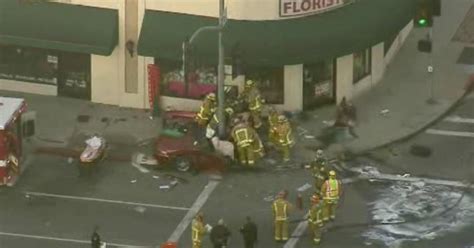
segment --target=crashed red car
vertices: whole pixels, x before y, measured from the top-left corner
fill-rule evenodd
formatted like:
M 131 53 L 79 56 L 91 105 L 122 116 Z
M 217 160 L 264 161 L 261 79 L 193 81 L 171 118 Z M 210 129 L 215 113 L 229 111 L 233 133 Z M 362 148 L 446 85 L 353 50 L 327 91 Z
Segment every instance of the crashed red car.
M 206 171 L 223 172 L 226 167 L 227 159 L 223 156 L 213 151 L 210 145 L 204 137 L 198 133 L 200 129 L 194 122 L 195 112 L 179 111 L 167 111 L 165 114 L 162 132 L 155 142 L 154 156 L 158 162 L 158 166 L 162 168 L 169 167 L 173 167 L 179 171 L 191 171 L 189 170 Z

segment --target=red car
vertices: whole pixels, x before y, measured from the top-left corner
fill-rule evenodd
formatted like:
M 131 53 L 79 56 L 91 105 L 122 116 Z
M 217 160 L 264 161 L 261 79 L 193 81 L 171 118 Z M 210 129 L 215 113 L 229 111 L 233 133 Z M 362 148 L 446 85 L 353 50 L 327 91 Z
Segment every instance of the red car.
M 203 135 L 199 135 L 198 131 L 203 131 L 195 125 L 194 120 L 195 113 L 183 111 L 168 111 L 165 114 L 162 132 L 155 142 L 155 148 L 154 155 L 160 167 L 168 167 L 172 166 L 179 171 L 189 171 L 192 169 L 200 171 L 209 171 L 220 172 L 224 171 L 226 167 L 227 159 L 221 155 L 214 152 L 210 145 Z

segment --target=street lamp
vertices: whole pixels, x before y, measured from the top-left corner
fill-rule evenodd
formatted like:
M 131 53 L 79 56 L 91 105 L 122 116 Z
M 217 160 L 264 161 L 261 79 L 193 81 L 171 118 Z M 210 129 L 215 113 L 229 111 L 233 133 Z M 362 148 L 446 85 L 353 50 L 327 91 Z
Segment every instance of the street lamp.
M 217 116 L 219 120 L 218 127 L 218 133 L 221 138 L 225 136 L 225 129 L 224 106 L 225 101 L 224 86 L 224 49 L 222 40 L 223 36 L 223 29 L 226 23 L 227 19 L 227 12 L 225 6 L 225 0 L 220 0 L 219 5 L 219 22 L 218 26 L 208 26 L 202 27 L 195 31 L 189 40 L 183 43 L 183 70 L 185 81 L 186 83 L 186 71 L 184 71 L 186 68 L 186 52 L 187 46 L 191 45 L 192 43 L 199 34 L 205 31 L 219 31 L 218 40 L 218 80 L 217 85 L 218 95 L 217 93 L 218 99 Z

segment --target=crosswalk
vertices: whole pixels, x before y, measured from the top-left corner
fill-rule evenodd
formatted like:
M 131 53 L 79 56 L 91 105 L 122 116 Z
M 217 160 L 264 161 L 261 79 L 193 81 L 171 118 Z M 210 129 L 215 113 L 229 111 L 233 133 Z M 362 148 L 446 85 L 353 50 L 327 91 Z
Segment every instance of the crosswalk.
M 435 135 L 450 136 L 457 137 L 474 138 L 474 132 L 469 131 L 465 130 L 449 130 L 433 128 L 432 128 L 425 130 L 425 133 Z M 452 115 L 447 117 L 443 119 L 443 122 L 447 122 L 452 123 L 459 124 L 459 127 L 466 128 L 466 124 L 469 125 L 473 125 L 471 129 L 472 130 L 474 130 L 474 118 L 469 118 L 456 115 Z

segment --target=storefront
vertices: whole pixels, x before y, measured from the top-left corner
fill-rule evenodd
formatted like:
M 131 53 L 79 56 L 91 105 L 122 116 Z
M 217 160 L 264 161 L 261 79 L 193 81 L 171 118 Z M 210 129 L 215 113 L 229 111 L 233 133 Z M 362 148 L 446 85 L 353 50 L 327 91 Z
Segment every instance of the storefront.
M 321 106 L 326 104 L 330 104 L 335 102 L 336 65 L 335 60 L 329 59 L 331 60 L 322 61 L 311 64 L 307 64 L 303 65 L 303 110 L 310 110 Z
M 117 20 L 118 22 L 117 11 L 106 9 L 56 3 L 40 3 L 30 4 L 14 0 L 1 0 L 0 8 L 5 10 L 0 17 L 0 70 L 0 89 L 21 89 L 28 92 L 27 88 L 42 89 L 54 89 L 56 95 L 87 100 L 91 100 L 91 87 L 92 83 L 91 76 L 91 54 L 110 55 L 117 43 Z

